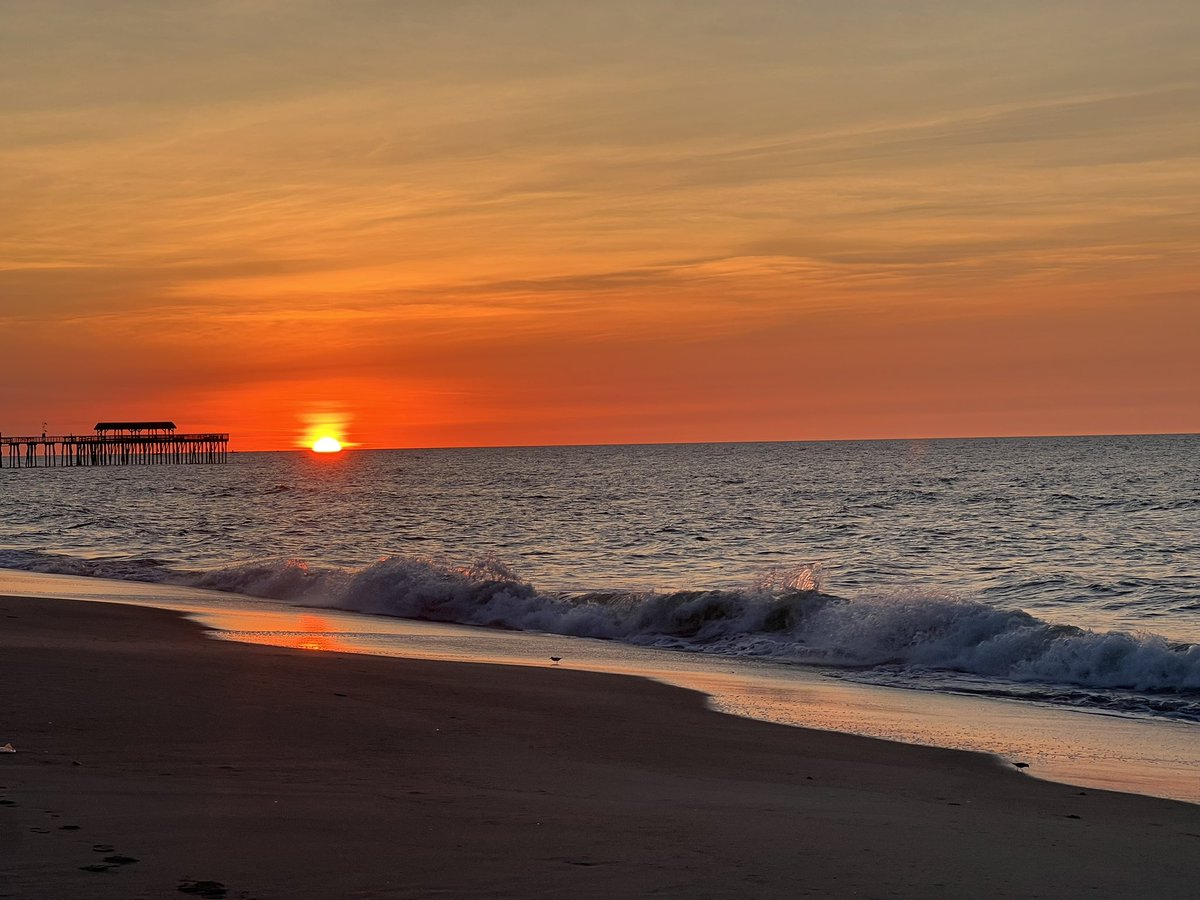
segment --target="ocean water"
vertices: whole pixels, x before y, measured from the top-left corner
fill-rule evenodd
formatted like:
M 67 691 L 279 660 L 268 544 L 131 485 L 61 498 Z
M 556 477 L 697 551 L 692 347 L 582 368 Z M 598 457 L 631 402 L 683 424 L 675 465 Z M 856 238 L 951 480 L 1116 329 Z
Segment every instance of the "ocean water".
M 808 675 L 949 694 L 971 694 L 1155 720 L 1200 721 L 1200 436 L 747 444 L 347 452 L 333 457 L 296 453 L 240 453 L 226 466 L 0 470 L 0 567 L 216 589 L 314 607 L 512 630 L 605 639 L 627 645 L 792 666 Z

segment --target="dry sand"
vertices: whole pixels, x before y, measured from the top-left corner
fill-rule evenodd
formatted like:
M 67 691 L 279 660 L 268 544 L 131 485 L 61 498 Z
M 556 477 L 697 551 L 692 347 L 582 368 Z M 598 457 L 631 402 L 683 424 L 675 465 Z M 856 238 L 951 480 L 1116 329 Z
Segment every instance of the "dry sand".
M 432 896 L 943 897 L 1195 897 L 1200 880 L 1200 806 L 1039 782 L 989 757 L 767 724 L 713 713 L 698 694 L 634 678 L 572 671 L 404 660 L 255 647 L 205 639 L 198 627 L 166 611 L 79 602 L 4 598 L 0 600 L 0 744 L 10 740 L 20 752 L 0 755 L 0 896 L 26 898 L 382 898 Z

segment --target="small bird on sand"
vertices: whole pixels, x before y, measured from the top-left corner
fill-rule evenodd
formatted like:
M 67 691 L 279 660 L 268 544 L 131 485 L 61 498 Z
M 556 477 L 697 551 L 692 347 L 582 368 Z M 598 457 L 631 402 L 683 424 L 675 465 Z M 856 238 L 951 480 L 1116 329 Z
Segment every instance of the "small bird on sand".
M 557 665 L 560 661 L 561 661 L 562 657 L 556 656 L 549 657 L 553 663 Z

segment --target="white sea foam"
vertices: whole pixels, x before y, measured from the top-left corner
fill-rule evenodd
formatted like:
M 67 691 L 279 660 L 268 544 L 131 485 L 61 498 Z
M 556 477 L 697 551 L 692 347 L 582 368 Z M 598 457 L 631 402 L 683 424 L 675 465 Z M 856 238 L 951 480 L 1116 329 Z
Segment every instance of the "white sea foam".
M 311 566 L 300 560 L 269 560 L 204 572 L 179 573 L 154 560 L 88 560 L 23 551 L 0 551 L 0 565 L 28 570 L 181 584 L 280 600 L 300 605 L 443 622 L 617 640 L 632 644 L 839 667 L 871 667 L 895 674 L 958 673 L 1015 683 L 1072 686 L 1090 691 L 1113 689 L 1159 695 L 1156 711 L 1200 717 L 1200 645 L 1175 643 L 1149 633 L 1101 632 L 1048 622 L 1019 610 L 1003 609 L 972 600 L 912 592 L 841 598 L 820 591 L 819 571 L 811 567 L 772 572 L 744 589 L 653 592 L 613 591 L 569 595 L 540 591 L 494 559 L 458 566 L 425 558 L 391 556 L 359 570 Z M 1162 703 L 1162 695 L 1177 695 L 1179 703 Z
M 837 666 L 884 666 L 923 670 L 947 670 L 1011 680 L 1154 692 L 1200 692 L 1200 645 L 1172 643 L 1157 635 L 1101 632 L 1050 623 L 1018 610 L 1001 609 L 971 600 L 910 593 L 841 598 L 821 592 L 815 571 L 805 566 L 789 573 L 772 573 L 753 586 L 736 590 L 697 590 L 656 593 L 612 591 L 569 595 L 541 592 L 501 564 L 489 559 L 463 568 L 412 557 L 390 557 L 358 571 L 310 567 L 299 561 L 261 563 L 191 577 L 192 585 L 270 597 L 306 605 L 333 607 L 374 614 L 618 640 L 634 644 Z
M 1021 694 L 1109 708 L 1150 709 L 1158 713 L 1200 719 L 1200 644 L 1171 642 L 1158 635 L 1084 629 L 1046 622 L 1027 613 L 960 598 L 911 592 L 842 598 L 821 592 L 820 570 L 809 566 L 769 572 L 749 587 L 659 593 L 614 591 L 573 594 L 542 592 L 493 558 L 460 567 L 428 558 L 390 557 L 358 570 L 309 565 L 297 559 L 274 559 L 200 572 L 176 571 L 154 559 L 82 559 L 28 551 L 0 551 L 0 565 L 15 569 L 180 584 L 315 606 L 398 617 L 613 640 L 645 646 L 886 672 L 893 684 L 944 672 L 1014 684 L 1073 686 L 1076 694 Z M 1091 696 L 1090 691 L 1136 691 L 1143 697 Z

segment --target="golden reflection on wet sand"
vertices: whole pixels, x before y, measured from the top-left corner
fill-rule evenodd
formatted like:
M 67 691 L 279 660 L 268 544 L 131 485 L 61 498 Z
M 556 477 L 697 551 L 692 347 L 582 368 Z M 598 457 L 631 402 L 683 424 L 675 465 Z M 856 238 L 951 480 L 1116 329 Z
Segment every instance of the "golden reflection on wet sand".
M 326 617 L 306 612 L 293 614 L 274 612 L 231 611 L 226 613 L 222 626 L 241 632 L 238 638 L 250 643 L 313 651 L 338 652 L 354 652 L 354 648 L 340 639 L 337 630 Z

